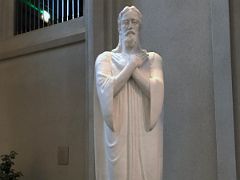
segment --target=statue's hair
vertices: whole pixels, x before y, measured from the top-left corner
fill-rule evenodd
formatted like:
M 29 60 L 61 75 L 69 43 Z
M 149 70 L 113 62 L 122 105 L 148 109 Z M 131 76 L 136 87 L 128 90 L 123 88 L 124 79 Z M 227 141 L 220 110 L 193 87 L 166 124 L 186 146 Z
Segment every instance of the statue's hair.
M 118 19 L 118 26 L 119 36 L 119 40 L 118 44 L 116 48 L 111 51 L 116 52 L 120 52 L 122 48 L 121 49 L 120 34 L 121 20 L 124 14 L 125 14 L 130 11 L 132 11 L 136 12 L 138 16 L 139 23 L 141 26 L 142 20 L 142 15 L 140 11 L 134 6 L 128 7 L 130 6 L 126 6 L 119 14 Z
M 118 19 L 118 30 L 120 28 L 121 24 L 121 20 L 124 14 L 125 14 L 130 11 L 133 11 L 137 13 L 140 25 L 142 22 L 142 15 L 140 11 L 134 6 L 128 7 L 130 6 L 126 6 L 119 14 Z

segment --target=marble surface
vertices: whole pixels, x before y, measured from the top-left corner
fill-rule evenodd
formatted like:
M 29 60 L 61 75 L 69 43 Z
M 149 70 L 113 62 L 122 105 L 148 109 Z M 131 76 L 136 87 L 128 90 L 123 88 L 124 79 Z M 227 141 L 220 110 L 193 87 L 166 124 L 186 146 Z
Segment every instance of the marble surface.
M 142 14 L 135 6 L 127 7 L 120 12 L 118 20 L 119 42 L 118 46 L 110 52 L 106 51 L 98 56 L 95 65 L 95 73 L 97 97 L 96 105 L 99 111 L 100 117 L 95 117 L 95 150 L 96 176 L 97 180 L 162 180 L 163 154 L 163 113 L 162 113 L 164 94 L 164 88 L 162 64 L 162 59 L 160 55 L 154 52 L 148 52 L 140 47 L 139 32 L 142 21 Z

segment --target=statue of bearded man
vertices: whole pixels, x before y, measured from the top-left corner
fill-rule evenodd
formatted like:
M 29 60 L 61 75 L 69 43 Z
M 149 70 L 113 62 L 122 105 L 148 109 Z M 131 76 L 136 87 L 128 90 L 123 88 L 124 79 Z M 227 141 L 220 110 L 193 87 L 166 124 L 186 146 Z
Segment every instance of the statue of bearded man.
M 96 110 L 99 106 L 98 117 L 95 113 L 95 163 L 97 180 L 162 180 L 163 144 L 163 120 L 162 115 L 164 91 L 164 87 L 162 65 L 162 58 L 157 53 L 144 51 L 140 45 L 139 32 L 142 21 L 142 16 L 139 10 L 135 6 L 126 7 L 120 12 L 118 20 L 119 42 L 118 47 L 110 52 L 104 52 L 98 56 L 95 65 L 95 73 L 97 94 L 98 96 Z

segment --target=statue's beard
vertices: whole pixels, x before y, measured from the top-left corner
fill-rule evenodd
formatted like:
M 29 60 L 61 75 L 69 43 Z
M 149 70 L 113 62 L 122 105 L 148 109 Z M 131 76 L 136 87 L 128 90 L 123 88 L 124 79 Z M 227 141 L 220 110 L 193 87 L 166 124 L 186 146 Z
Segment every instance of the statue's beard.
M 131 33 L 126 33 L 125 38 L 124 36 L 123 42 L 126 48 L 131 49 L 137 46 L 138 41 L 137 38 L 138 40 L 136 33 L 132 33 L 130 32 Z

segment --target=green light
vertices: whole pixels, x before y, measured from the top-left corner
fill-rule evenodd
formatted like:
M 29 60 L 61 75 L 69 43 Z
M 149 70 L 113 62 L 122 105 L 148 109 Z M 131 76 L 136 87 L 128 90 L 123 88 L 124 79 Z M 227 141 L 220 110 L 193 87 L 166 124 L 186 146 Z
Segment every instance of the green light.
M 47 23 L 49 23 L 50 16 L 49 12 L 48 12 L 43 9 L 41 9 L 37 7 L 33 4 L 32 5 L 31 0 L 30 1 L 28 0 L 18 0 L 21 2 L 25 4 L 31 8 L 37 11 L 41 14 L 41 19 Z
M 45 11 L 37 7 L 33 4 L 32 5 L 31 1 L 25 0 L 18 0 L 32 8 L 33 9 L 39 12 L 41 13 L 39 14 L 43 14 L 44 12 Z

